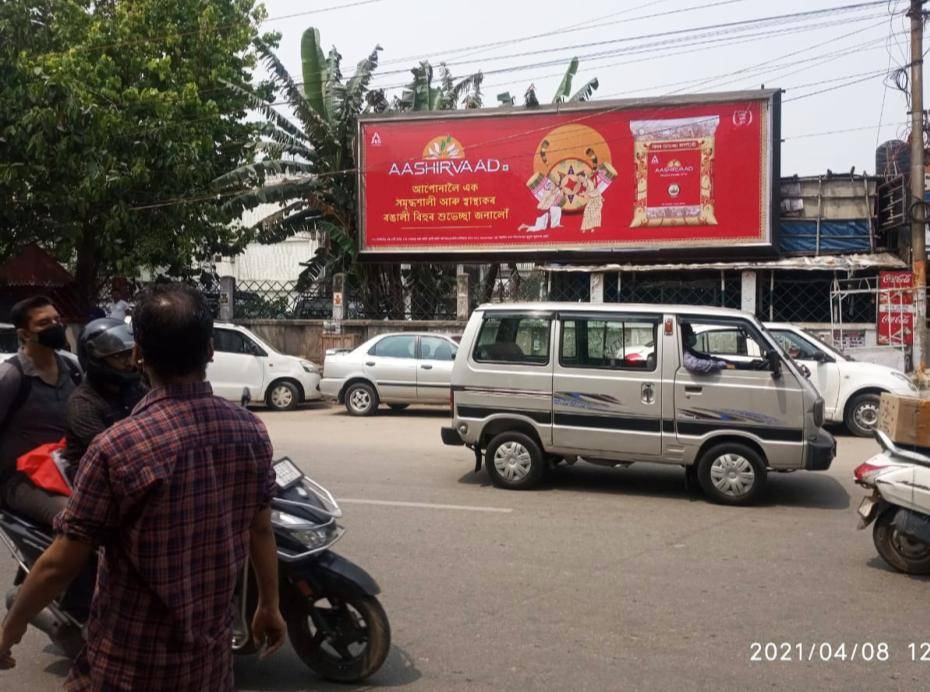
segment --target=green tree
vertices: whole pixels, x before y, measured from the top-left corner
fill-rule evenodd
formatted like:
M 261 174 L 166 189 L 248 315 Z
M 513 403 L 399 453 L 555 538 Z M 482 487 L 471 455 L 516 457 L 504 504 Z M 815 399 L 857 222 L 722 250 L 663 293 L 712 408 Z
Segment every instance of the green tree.
M 251 107 L 262 115 L 261 140 L 256 147 L 257 161 L 234 169 L 215 181 L 219 190 L 232 193 L 224 207 L 235 215 L 271 202 L 279 207 L 242 232 L 260 242 L 278 242 L 300 231 L 317 235 L 321 246 L 302 274 L 302 285 L 339 272 L 348 273 L 370 311 L 397 318 L 403 304 L 403 277 L 397 265 L 358 264 L 357 206 L 358 202 L 355 151 L 355 136 L 360 113 L 393 110 L 445 110 L 462 104 L 470 108 L 480 105 L 481 73 L 456 81 L 444 66 L 438 84 L 433 82 L 433 68 L 425 62 L 412 69 L 413 79 L 402 95 L 389 102 L 383 91 L 368 89 L 378 64 L 380 45 L 358 64 L 352 76 L 346 79 L 342 72 L 342 57 L 334 47 L 324 56 L 317 28 L 308 28 L 301 40 L 302 82 L 295 81 L 270 46 L 259 39 L 255 45 L 274 85 L 270 94 L 255 94 L 244 84 L 229 86 L 250 98 Z M 276 99 L 283 99 L 293 119 L 275 107 Z
M 191 259 L 239 244 L 230 211 L 211 196 L 213 179 L 251 157 L 256 125 L 246 121 L 248 98 L 222 83 L 251 81 L 257 58 L 252 43 L 265 10 L 253 0 L 7 0 L 0 4 L 0 197 L 0 252 L 7 254 L 22 243 L 36 241 L 72 265 L 83 297 L 91 301 L 108 277 L 150 267 L 177 274 L 190 270 Z

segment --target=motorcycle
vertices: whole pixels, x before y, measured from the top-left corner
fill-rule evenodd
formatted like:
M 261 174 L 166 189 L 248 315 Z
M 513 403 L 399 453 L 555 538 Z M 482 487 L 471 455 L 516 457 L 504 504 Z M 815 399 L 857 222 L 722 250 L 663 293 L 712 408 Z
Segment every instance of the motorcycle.
M 330 550 L 345 532 L 337 521 L 343 514 L 331 493 L 301 472 L 291 459 L 284 457 L 274 462 L 278 493 L 270 508 L 277 545 L 281 608 L 293 648 L 308 667 L 323 678 L 338 682 L 360 682 L 378 670 L 390 650 L 390 625 L 377 596 L 381 588 L 365 570 Z M 30 623 L 45 633 L 73 659 L 84 645 L 82 634 L 92 593 L 95 570 L 90 569 Z M 33 564 L 53 540 L 48 530 L 5 510 L 0 510 L 0 537 L 20 565 L 12 588 L 5 597 L 8 610 Z M 251 633 L 251 623 L 258 599 L 257 580 L 247 560 L 235 589 L 232 651 L 243 656 L 257 652 Z
M 863 498 L 859 506 L 859 529 L 864 529 L 874 522 L 873 541 L 880 555 L 887 563 L 900 572 L 915 575 L 930 574 L 930 457 L 916 452 L 900 448 L 883 432 L 876 430 L 875 435 L 882 448 L 882 452 L 854 469 L 855 483 L 871 491 L 869 496 Z

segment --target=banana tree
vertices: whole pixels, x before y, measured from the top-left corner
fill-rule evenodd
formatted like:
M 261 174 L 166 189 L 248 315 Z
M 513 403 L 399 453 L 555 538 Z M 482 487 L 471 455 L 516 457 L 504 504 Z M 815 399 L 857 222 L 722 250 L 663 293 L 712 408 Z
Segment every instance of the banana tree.
M 436 111 L 457 109 L 461 105 L 466 108 L 479 108 L 482 103 L 481 87 L 484 77 L 480 71 L 457 80 L 445 64 L 441 64 L 438 82 L 434 82 L 434 69 L 429 62 L 423 61 L 411 70 L 413 79 L 391 103 L 391 111 Z M 415 319 L 430 319 L 454 314 L 455 306 L 456 266 L 448 264 L 420 264 L 412 265 L 402 273 L 404 286 L 411 296 L 411 316 Z
M 350 273 L 357 284 L 371 285 L 373 303 L 384 304 L 395 302 L 380 294 L 392 281 L 384 279 L 385 268 L 357 264 L 357 183 L 355 173 L 354 141 L 357 116 L 368 108 L 369 84 L 378 65 L 380 45 L 358 64 L 348 80 L 342 73 L 342 57 L 335 49 L 323 54 L 318 29 L 308 28 L 301 39 L 302 82 L 294 79 L 268 44 L 257 39 L 255 47 L 270 76 L 271 88 L 261 95 L 239 84 L 225 83 L 229 89 L 248 96 L 250 107 L 261 116 L 260 138 L 255 147 L 255 162 L 236 169 L 214 180 L 217 190 L 227 196 L 225 207 L 239 215 L 247 209 L 269 210 L 256 222 L 242 230 L 246 237 L 265 243 L 278 242 L 303 231 L 319 240 L 319 251 L 306 263 L 301 282 L 309 283 L 338 272 Z M 292 117 L 276 109 L 273 104 L 283 98 Z
M 578 57 L 573 57 L 570 62 L 552 100 L 553 105 L 565 102 L 578 102 L 590 100 L 599 86 L 599 82 L 597 78 L 590 79 L 579 89 L 572 94 L 572 84 L 579 67 L 579 61 Z M 478 291 L 479 302 L 489 302 L 493 299 L 500 272 L 500 264 L 491 264 Z M 530 84 L 524 95 L 524 107 L 531 108 L 539 106 L 539 102 L 534 84 Z M 497 100 L 504 106 L 513 106 L 514 98 L 508 91 L 497 95 Z M 511 276 L 519 277 L 519 272 L 515 264 L 510 264 Z

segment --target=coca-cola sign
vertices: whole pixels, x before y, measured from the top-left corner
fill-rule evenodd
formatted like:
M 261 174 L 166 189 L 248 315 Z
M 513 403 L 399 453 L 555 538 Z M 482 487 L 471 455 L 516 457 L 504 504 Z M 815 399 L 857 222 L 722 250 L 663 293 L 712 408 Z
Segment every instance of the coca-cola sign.
M 913 329 L 914 325 L 913 306 L 913 274 L 909 271 L 882 271 L 879 277 L 879 297 L 877 335 L 877 342 L 882 345 L 900 346 L 913 344 Z

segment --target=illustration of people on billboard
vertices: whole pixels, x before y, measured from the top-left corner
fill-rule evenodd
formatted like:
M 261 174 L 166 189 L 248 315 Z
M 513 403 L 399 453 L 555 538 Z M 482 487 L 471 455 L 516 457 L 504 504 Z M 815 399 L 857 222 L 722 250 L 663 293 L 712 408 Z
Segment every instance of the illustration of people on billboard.
M 631 227 L 681 226 L 686 225 L 717 225 L 713 187 L 713 178 L 716 130 L 720 119 L 715 115 L 675 119 L 630 121 L 630 130 L 634 137 L 634 154 L 636 193 Z
M 537 217 L 534 224 L 521 224 L 518 229 L 532 232 L 561 227 L 562 213 L 573 215 L 581 214 L 581 232 L 592 232 L 601 227 L 603 220 L 603 193 L 618 175 L 611 163 L 611 152 L 604 138 L 595 129 L 583 125 L 571 124 L 555 128 L 542 139 L 534 155 L 534 175 L 527 181 L 527 186 L 538 202 L 537 209 L 543 213 Z
M 533 232 L 537 232 L 551 228 L 561 227 L 561 217 L 562 213 L 561 204 L 563 200 L 562 192 L 553 181 L 539 173 L 535 173 L 526 184 L 538 201 L 537 209 L 543 213 L 538 216 L 533 225 L 521 224 L 518 229 Z

